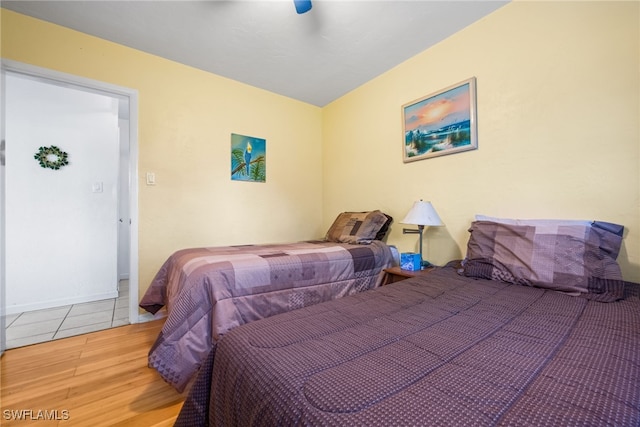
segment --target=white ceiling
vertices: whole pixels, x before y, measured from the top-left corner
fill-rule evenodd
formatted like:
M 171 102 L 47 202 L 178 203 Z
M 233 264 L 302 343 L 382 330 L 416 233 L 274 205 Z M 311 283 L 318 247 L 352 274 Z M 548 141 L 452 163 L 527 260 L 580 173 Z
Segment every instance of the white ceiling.
M 2 0 L 1 7 L 70 28 L 273 92 L 319 106 L 323 106 L 435 44 L 506 4 L 508 0 L 438 1 L 429 0 L 399 1 L 390 0 L 382 1 L 360 0 L 353 1 L 313 0 L 313 8 L 303 15 L 297 14 L 292 0 L 170 1 L 10 1 Z

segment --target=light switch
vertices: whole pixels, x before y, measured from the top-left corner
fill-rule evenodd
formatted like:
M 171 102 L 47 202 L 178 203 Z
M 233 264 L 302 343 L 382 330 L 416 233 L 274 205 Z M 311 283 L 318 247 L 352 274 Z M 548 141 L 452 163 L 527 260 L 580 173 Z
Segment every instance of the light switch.
M 92 192 L 95 193 L 102 193 L 103 191 L 103 183 L 101 182 L 94 182 L 92 185 Z
M 155 173 L 151 172 L 147 172 L 146 175 L 146 184 L 149 185 L 155 185 L 156 183 L 155 177 Z

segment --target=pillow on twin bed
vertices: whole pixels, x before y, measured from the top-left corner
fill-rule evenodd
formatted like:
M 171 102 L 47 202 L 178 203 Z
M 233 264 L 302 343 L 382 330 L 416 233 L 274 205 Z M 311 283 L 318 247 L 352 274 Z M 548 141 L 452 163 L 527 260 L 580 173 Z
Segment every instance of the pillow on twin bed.
M 338 215 L 325 236 L 325 240 L 340 243 L 368 244 L 375 240 L 381 240 L 385 235 L 393 218 L 377 210 L 366 212 L 344 212 Z
M 620 269 L 616 260 L 621 246 L 624 227 L 616 224 L 601 222 L 562 220 L 511 220 L 478 216 L 471 226 L 466 257 L 463 262 L 463 275 L 551 289 L 579 294 L 591 299 L 602 301 L 614 301 L 622 298 L 624 285 Z

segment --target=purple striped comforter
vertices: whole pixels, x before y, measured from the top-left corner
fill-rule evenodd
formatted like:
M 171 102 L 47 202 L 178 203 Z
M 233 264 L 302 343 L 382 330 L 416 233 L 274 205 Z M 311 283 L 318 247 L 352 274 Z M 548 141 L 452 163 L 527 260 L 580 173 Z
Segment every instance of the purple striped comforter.
M 149 365 L 157 370 L 164 379 L 179 391 L 183 390 L 196 373 L 220 337 L 237 326 L 274 315 L 377 287 L 381 281 L 381 271 L 393 264 L 390 247 L 378 240 L 366 245 L 334 243 L 323 241 L 311 241 L 288 244 L 239 246 L 185 249 L 177 252 L 167 259 L 155 277 L 140 303 L 141 307 L 153 314 L 166 305 L 169 317 L 149 354 Z

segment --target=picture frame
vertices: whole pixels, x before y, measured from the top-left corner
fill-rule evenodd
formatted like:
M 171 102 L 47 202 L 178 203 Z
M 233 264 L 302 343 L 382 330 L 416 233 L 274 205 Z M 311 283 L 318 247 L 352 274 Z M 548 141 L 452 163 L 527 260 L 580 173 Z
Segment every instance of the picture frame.
M 478 149 L 476 106 L 476 78 L 473 77 L 403 105 L 402 108 L 403 158 L 404 163 Z
M 232 133 L 231 136 L 231 179 L 239 181 L 260 182 L 266 182 L 266 140 L 261 138 L 254 137 Z

